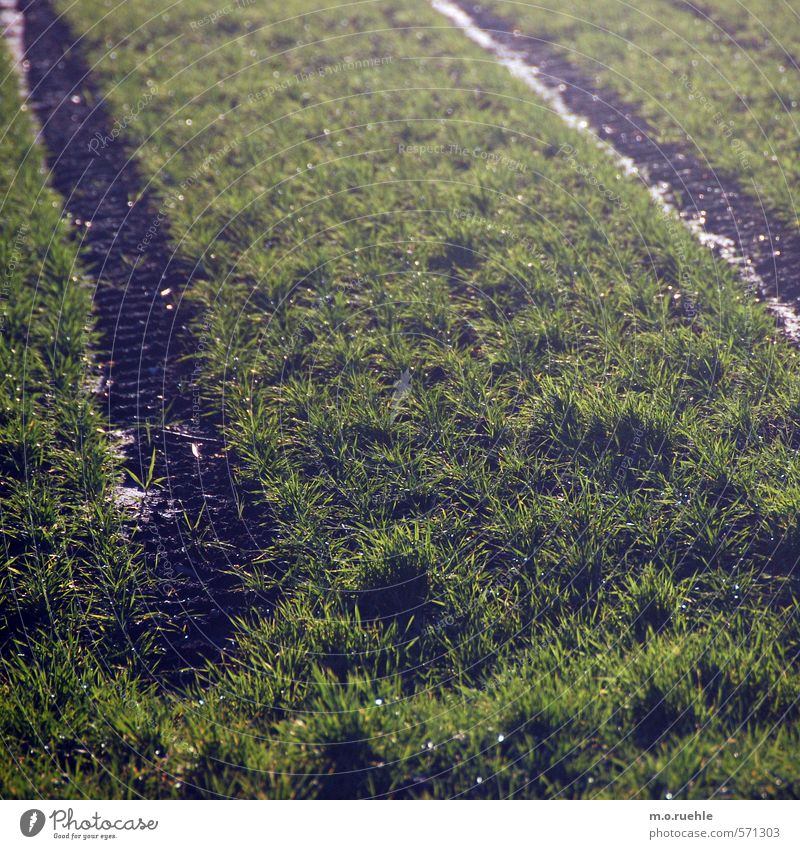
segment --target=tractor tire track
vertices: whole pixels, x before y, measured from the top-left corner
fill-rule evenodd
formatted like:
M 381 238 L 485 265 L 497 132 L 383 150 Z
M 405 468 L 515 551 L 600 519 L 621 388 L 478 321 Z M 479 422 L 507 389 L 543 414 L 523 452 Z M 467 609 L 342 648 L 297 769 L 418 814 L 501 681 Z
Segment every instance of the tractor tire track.
M 131 540 L 142 545 L 158 584 L 154 604 L 160 621 L 170 623 L 163 633 L 164 668 L 175 673 L 217 656 L 232 639 L 232 617 L 245 614 L 257 602 L 230 567 L 244 568 L 260 549 L 249 530 L 248 515 L 240 515 L 217 416 L 198 416 L 191 361 L 194 350 L 190 326 L 197 321 L 197 311 L 183 295 L 191 284 L 191 271 L 174 256 L 169 243 L 169 226 L 121 139 L 102 147 L 95 140 L 111 137 L 113 122 L 71 32 L 47 0 L 22 0 L 28 104 L 39 124 L 52 184 L 65 199 L 65 208 L 82 237 L 84 266 L 94 281 L 93 322 L 101 338 L 94 383 L 107 415 L 110 432 L 118 437 L 124 465 L 141 481 L 162 479 L 163 485 L 145 487 L 129 485 L 118 489 L 119 498 L 138 509 Z M 184 516 L 200 520 L 193 530 Z
M 434 0 L 432 6 L 462 29 L 471 39 L 496 55 L 500 62 L 535 89 L 568 124 L 589 134 L 618 161 L 621 168 L 641 179 L 664 210 L 677 212 L 686 226 L 720 258 L 737 268 L 751 296 L 765 299 L 786 335 L 796 343 L 800 342 L 800 234 L 773 216 L 736 178 L 719 172 L 679 144 L 658 142 L 653 127 L 627 102 L 613 92 L 599 89 L 590 75 L 572 63 L 559 46 L 544 38 L 526 35 L 485 6 L 475 6 L 462 0 Z

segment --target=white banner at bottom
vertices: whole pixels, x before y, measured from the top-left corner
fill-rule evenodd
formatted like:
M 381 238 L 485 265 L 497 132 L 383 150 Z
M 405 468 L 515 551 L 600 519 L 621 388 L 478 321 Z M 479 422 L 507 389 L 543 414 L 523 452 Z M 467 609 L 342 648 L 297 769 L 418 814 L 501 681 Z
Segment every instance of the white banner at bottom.
M 453 802 L 418 802 L 374 803 L 343 801 L 290 802 L 282 801 L 40 801 L 0 802 L 0 846 L 9 847 L 92 842 L 121 847 L 182 847 L 194 844 L 233 847 L 321 847 L 329 843 L 374 846 L 378 849 L 407 849 L 410 845 L 426 847 L 440 845 L 469 847 L 513 845 L 528 847 L 581 847 L 622 849 L 647 847 L 800 847 L 800 802 L 716 801 L 711 802 L 587 801 Z

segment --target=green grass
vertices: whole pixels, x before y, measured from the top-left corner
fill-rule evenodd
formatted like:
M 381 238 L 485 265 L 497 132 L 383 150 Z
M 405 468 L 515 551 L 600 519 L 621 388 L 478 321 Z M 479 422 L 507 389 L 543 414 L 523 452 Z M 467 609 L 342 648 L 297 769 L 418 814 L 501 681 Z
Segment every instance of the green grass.
M 65 7 L 117 115 L 151 82 L 161 94 L 127 126 L 128 140 L 169 210 L 172 237 L 180 255 L 200 265 L 190 293 L 198 305 L 197 350 L 209 406 L 224 405 L 238 479 L 273 538 L 245 582 L 275 592 L 275 606 L 250 615 L 227 662 L 201 671 L 193 685 L 168 689 L 135 667 L 109 664 L 114 634 L 99 621 L 85 638 L 105 641 L 95 653 L 47 632 L 29 654 L 3 665 L 0 720 L 7 749 L 0 768 L 3 795 L 173 796 L 310 797 L 341 796 L 709 797 L 796 797 L 800 630 L 793 572 L 800 550 L 800 386 L 796 356 L 732 273 L 657 210 L 639 184 L 619 178 L 612 161 L 565 127 L 523 87 L 420 2 L 351 4 L 319 13 L 309 0 L 284 3 L 280 21 L 262 6 L 234 11 L 213 25 L 192 26 L 217 4 L 199 1 L 172 7 L 154 0 L 112 8 L 90 1 Z M 99 491 L 114 479 L 113 465 L 97 442 Z M 127 578 L 143 568 L 120 543 L 116 563 Z M 558 150 L 567 143 L 597 181 L 586 181 Z M 85 312 L 87 294 L 69 286 Z M 82 504 L 109 503 L 93 493 Z M 58 611 L 58 625 L 78 614 Z
M 123 517 L 113 502 L 113 487 L 120 476 L 102 422 L 88 391 L 94 372 L 88 348 L 94 342 L 91 317 L 91 285 L 81 272 L 78 245 L 62 212 L 60 199 L 46 186 L 42 150 L 31 145 L 32 127 L 17 98 L 16 78 L 3 51 L 0 64 L 3 139 L 0 148 L 0 204 L 4 226 L 0 240 L 0 267 L 3 271 L 0 340 L 0 514 L 4 560 L 0 584 L 0 636 L 2 648 L 0 715 L 4 744 L 2 780 L 3 795 L 32 796 L 35 792 L 65 794 L 64 771 L 54 762 L 58 752 L 71 750 L 71 706 L 52 695 L 50 683 L 71 681 L 76 688 L 102 670 L 113 681 L 122 681 L 132 667 L 132 652 L 152 652 L 153 641 L 140 635 L 146 614 L 147 578 L 123 532 Z M 35 769 L 18 759 L 23 757 L 33 762 L 42 757 L 45 765 Z

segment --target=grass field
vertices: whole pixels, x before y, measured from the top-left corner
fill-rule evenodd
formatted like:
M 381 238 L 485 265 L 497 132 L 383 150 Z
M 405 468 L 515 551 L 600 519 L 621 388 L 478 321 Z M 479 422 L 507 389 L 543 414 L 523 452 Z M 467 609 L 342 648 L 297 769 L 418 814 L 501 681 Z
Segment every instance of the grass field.
M 332 797 L 795 798 L 800 790 L 800 632 L 795 568 L 800 551 L 800 383 L 796 352 L 729 265 L 720 262 L 600 150 L 422 1 L 338 4 L 323 10 L 310 0 L 219 6 L 216 0 L 122 4 L 58 2 L 123 133 L 109 143 L 127 145 L 168 214 L 171 245 L 193 271 L 185 295 L 195 305 L 193 361 L 206 408 L 225 412 L 223 429 L 237 486 L 269 544 L 238 577 L 264 601 L 238 623 L 234 648 L 176 684 L 146 624 L 158 621 L 156 571 L 126 533 L 124 512 L 112 495 L 122 473 L 89 384 L 92 289 L 83 272 L 76 234 L 45 180 L 5 57 L 2 89 L 3 335 L 0 509 L 6 557 L 0 590 L 3 642 L 0 672 L 0 792 L 5 797 Z M 638 102 L 668 140 L 690 138 L 715 167 L 743 175 L 739 154 L 676 79 L 689 65 L 747 150 L 747 179 L 787 223 L 795 220 L 796 127 L 786 107 L 798 69 L 779 70 L 777 47 L 737 49 L 688 13 L 671 11 L 666 38 L 661 2 L 566 3 L 557 12 L 498 2 L 496 12 L 608 64 L 599 80 Z M 798 22 L 783 8 L 774 20 L 788 51 Z M 736 3 L 707 4 L 742 25 Z
M 134 621 L 145 614 L 143 565 L 122 534 L 122 520 L 110 496 L 118 475 L 104 435 L 103 421 L 90 394 L 91 286 L 81 275 L 77 244 L 61 214 L 61 200 L 47 188 L 41 150 L 31 147 L 32 125 L 17 100 L 17 83 L 4 53 L 2 57 L 2 139 L 0 165 L 3 224 L 0 260 L 3 270 L 2 309 L 2 428 L 0 432 L 0 477 L 4 565 L 0 587 L 0 626 L 3 666 L 0 711 L 4 742 L 2 796 L 60 792 L 66 771 L 81 770 L 76 734 L 98 718 L 85 710 L 100 689 L 124 685 Z M 57 766 L 59 753 L 68 751 L 71 765 Z M 74 726 L 71 717 L 83 705 L 83 716 Z M 57 700 L 54 689 L 71 695 Z

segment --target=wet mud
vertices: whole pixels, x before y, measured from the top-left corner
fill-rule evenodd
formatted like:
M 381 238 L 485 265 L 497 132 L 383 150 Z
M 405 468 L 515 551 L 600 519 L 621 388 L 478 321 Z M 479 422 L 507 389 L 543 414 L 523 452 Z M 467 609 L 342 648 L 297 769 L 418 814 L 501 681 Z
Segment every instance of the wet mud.
M 174 256 L 169 243 L 169 224 L 121 138 L 102 145 L 97 140 L 112 138 L 113 120 L 81 54 L 80 45 L 46 0 L 26 0 L 24 7 L 24 67 L 27 74 L 28 104 L 38 122 L 53 186 L 60 192 L 85 249 L 83 263 L 94 283 L 93 320 L 100 337 L 91 384 L 95 387 L 126 467 L 140 482 L 159 481 L 143 488 L 129 474 L 117 494 L 132 519 L 126 531 L 142 546 L 158 588 L 152 605 L 169 628 L 163 632 L 164 668 L 177 671 L 219 656 L 232 641 L 232 618 L 246 614 L 260 602 L 242 587 L 241 572 L 260 551 L 261 542 L 252 536 L 253 518 L 236 505 L 242 499 L 233 480 L 221 428 L 222 413 L 198 405 L 193 358 L 198 348 L 190 327 L 197 322 L 197 310 L 185 296 L 192 284 L 192 269 Z

